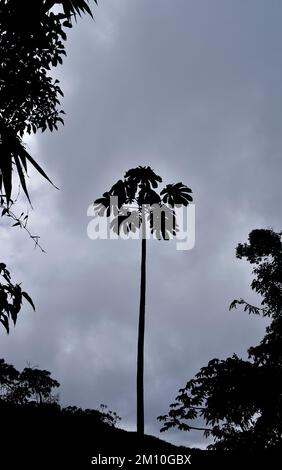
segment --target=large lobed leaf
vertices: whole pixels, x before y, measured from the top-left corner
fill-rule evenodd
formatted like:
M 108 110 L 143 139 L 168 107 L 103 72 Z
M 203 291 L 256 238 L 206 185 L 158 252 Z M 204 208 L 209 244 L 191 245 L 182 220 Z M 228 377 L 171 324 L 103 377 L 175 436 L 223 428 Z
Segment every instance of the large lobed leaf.
M 182 205 L 187 206 L 191 201 L 192 203 L 193 199 L 191 195 L 192 192 L 193 191 L 181 182 L 174 184 L 169 184 L 162 190 L 160 194 L 163 196 L 163 202 L 172 206 L 173 207 L 176 205 Z

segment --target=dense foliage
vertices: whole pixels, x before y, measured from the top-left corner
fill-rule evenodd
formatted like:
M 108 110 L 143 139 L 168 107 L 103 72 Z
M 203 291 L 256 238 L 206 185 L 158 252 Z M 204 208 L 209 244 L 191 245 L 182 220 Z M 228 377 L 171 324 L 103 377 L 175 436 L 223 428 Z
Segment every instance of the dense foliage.
M 121 418 L 114 412 L 108 409 L 107 405 L 101 405 L 100 410 L 90 409 L 82 409 L 75 406 L 61 407 L 59 404 L 59 396 L 53 391 L 60 386 L 59 382 L 51 377 L 51 373 L 46 370 L 42 370 L 35 367 L 26 367 L 20 372 L 12 365 L 6 363 L 4 359 L 0 359 L 0 409 L 2 416 L 7 412 L 14 413 L 16 417 L 20 415 L 28 417 L 45 416 L 50 418 L 59 416 L 90 419 L 95 422 L 101 422 L 113 427 L 117 425 Z
M 0 0 L 0 206 L 1 210 L 0 217 L 6 215 L 14 221 L 14 225 L 25 229 L 34 242 L 43 251 L 38 242 L 39 237 L 31 234 L 27 227 L 28 215 L 22 213 L 19 217 L 10 209 L 15 202 L 12 198 L 12 191 L 15 183 L 14 174 L 17 173 L 19 185 L 30 203 L 30 199 L 26 181 L 29 165 L 33 166 L 44 178 L 51 182 L 49 178 L 42 168 L 27 151 L 22 139 L 25 133 L 57 129 L 59 123 L 64 123 L 62 116 L 64 112 L 60 106 L 60 98 L 63 94 L 58 81 L 52 77 L 51 68 L 61 64 L 65 55 L 66 28 L 71 28 L 78 15 L 85 13 L 92 15 L 86 0 Z M 26 292 L 22 291 L 19 284 L 12 284 L 9 272 L 4 263 L 0 263 L 0 321 L 8 333 L 10 319 L 15 324 L 24 297 L 34 307 L 32 301 Z
M 63 63 L 63 56 L 66 55 L 65 44 L 67 37 L 66 28 L 71 28 L 78 14 L 85 13 L 92 14 L 85 0 L 64 0 L 60 1 L 44 0 L 28 0 L 24 2 L 17 0 L 0 0 L 0 61 L 1 65 L 0 76 L 0 191 L 2 198 L 1 204 L 9 205 L 13 184 L 12 171 L 16 169 L 20 184 L 27 197 L 29 198 L 26 182 L 27 168 L 29 164 L 33 165 L 45 178 L 49 179 L 45 173 L 34 159 L 26 151 L 22 138 L 25 133 L 57 129 L 59 123 L 63 123 L 62 115 L 64 111 L 60 108 L 60 98 L 63 94 L 58 81 L 52 77 L 51 68 Z M 51 8 L 55 5 L 61 5 L 60 11 Z
M 175 403 L 171 404 L 169 414 L 158 418 L 164 422 L 163 431 L 173 427 L 183 430 L 199 429 L 197 424 L 204 420 L 207 426 L 204 430 L 206 436 L 213 436 L 214 442 L 210 447 L 217 450 L 256 451 L 281 448 L 282 441 L 282 254 L 281 232 L 276 233 L 272 230 L 253 230 L 249 236 L 249 243 L 237 245 L 237 258 L 245 258 L 254 266 L 253 271 L 254 277 L 251 288 L 261 296 L 261 307 L 254 306 L 242 299 L 233 301 L 230 307 L 235 309 L 238 304 L 244 305 L 244 310 L 251 314 L 259 314 L 270 317 L 271 321 L 260 344 L 248 350 L 249 360 L 244 360 L 234 355 L 224 360 L 214 359 L 180 390 Z
M 156 191 L 162 180 L 160 176 L 156 174 L 152 168 L 148 166 L 141 166 L 128 170 L 125 174 L 123 179 L 118 180 L 101 198 L 96 199 L 94 203 L 96 212 L 100 216 L 113 216 L 111 223 L 111 229 L 119 234 L 122 233 L 127 234 L 131 232 L 135 232 L 141 228 L 145 231 L 146 225 L 150 227 L 151 232 L 155 234 L 156 238 L 160 240 L 173 238 L 176 234 L 177 230 L 177 223 L 174 207 L 186 206 L 193 201 L 192 194 L 192 190 L 182 183 L 170 184 L 166 185 L 159 193 Z

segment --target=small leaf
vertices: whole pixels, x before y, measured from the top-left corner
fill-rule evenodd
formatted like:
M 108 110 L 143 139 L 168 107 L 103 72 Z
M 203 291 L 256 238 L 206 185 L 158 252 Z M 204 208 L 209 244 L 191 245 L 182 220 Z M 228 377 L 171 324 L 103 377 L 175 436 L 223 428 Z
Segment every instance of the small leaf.
M 30 304 L 33 308 L 35 312 L 35 307 L 33 302 L 30 296 L 24 291 L 23 290 L 22 295 Z

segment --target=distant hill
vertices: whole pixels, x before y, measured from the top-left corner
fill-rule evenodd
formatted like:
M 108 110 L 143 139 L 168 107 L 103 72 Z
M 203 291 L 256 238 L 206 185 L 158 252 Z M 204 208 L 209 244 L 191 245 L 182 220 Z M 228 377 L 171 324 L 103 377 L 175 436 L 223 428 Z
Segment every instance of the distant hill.
M 145 467 L 152 468 L 177 465 L 177 468 L 187 468 L 194 466 L 229 465 L 247 463 L 252 464 L 265 461 L 269 467 L 269 455 L 253 456 L 247 456 L 229 454 L 219 455 L 212 451 L 205 451 L 176 446 L 152 436 L 146 435 L 141 439 L 136 433 L 116 428 L 102 421 L 100 412 L 95 410 L 76 412 L 53 405 L 45 405 L 31 404 L 22 406 L 9 404 L 0 404 L 1 433 L 0 468 L 6 469 L 35 468 L 39 470 L 43 468 L 54 469 L 68 469 L 103 468 L 107 470 L 120 468 L 124 469 Z

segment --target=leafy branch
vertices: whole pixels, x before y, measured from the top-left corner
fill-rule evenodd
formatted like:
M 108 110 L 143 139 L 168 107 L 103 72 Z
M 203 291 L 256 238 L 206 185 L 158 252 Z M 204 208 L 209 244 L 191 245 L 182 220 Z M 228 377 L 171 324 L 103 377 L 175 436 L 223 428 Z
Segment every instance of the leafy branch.
M 237 308 L 237 305 L 244 305 L 244 311 L 249 313 L 250 314 L 254 314 L 258 315 L 262 313 L 263 314 L 265 314 L 266 309 L 262 307 L 258 307 L 251 304 L 250 304 L 243 299 L 242 298 L 240 299 L 236 299 L 232 301 L 229 307 L 229 311 Z
M 0 263 L 0 277 L 5 281 L 0 283 L 0 321 L 4 327 L 7 333 L 9 333 L 9 323 L 11 319 L 15 326 L 17 320 L 18 314 L 21 308 L 23 298 L 27 300 L 34 310 L 35 310 L 34 304 L 28 293 L 22 290 L 20 284 L 13 284 L 11 281 L 11 276 L 4 263 Z

